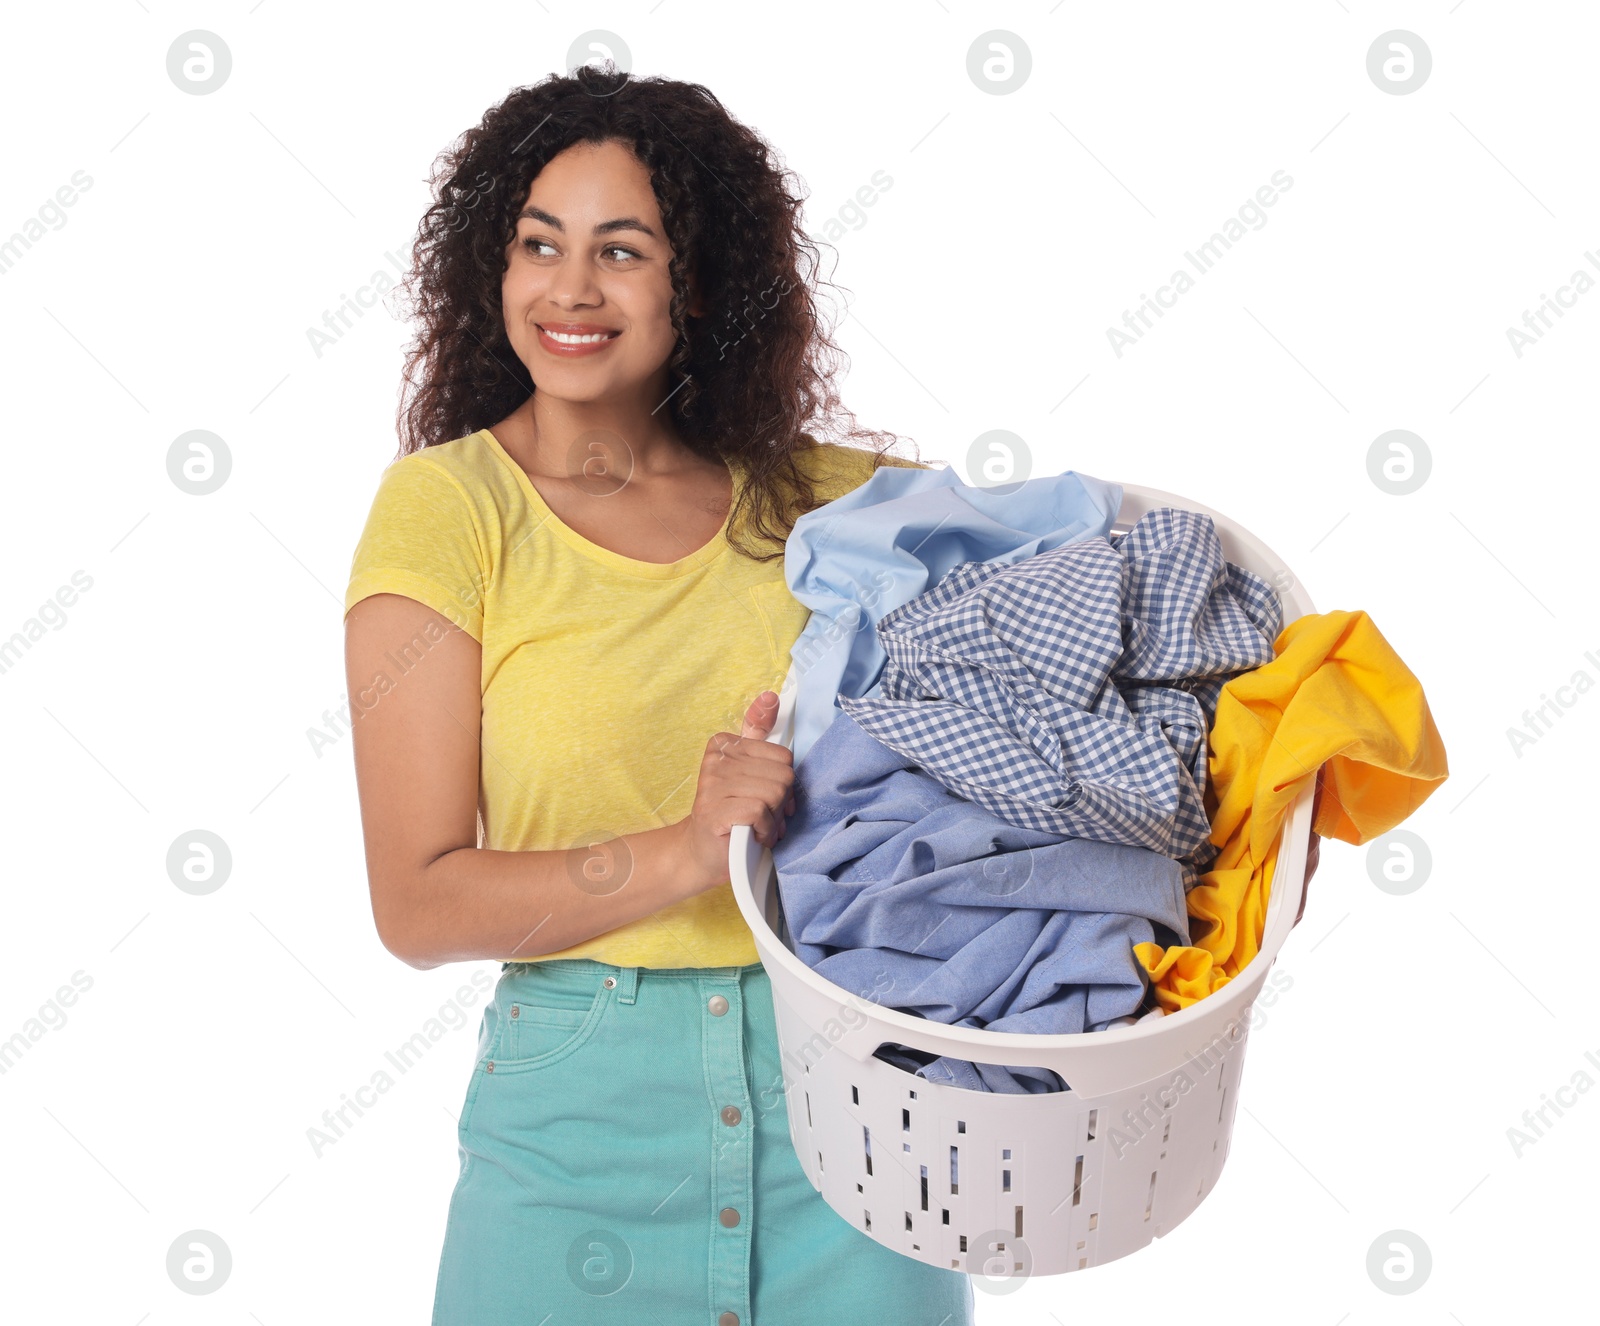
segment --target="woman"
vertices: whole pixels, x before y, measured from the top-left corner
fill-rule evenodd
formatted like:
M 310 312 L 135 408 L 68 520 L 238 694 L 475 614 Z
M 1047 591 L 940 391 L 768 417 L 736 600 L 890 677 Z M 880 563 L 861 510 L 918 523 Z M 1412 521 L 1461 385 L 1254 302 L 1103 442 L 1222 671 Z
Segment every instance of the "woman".
M 585 68 L 511 93 L 443 159 L 415 248 L 414 294 L 421 331 L 408 356 L 401 457 L 385 470 L 355 557 L 345 602 L 356 765 L 374 917 L 384 947 L 416 968 L 494 958 L 503 963 L 459 1123 L 461 1173 L 450 1204 L 432 1319 L 437 1324 L 556 1320 L 734 1326 L 825 1320 L 948 1326 L 973 1320 L 969 1277 L 892 1253 L 829 1208 L 805 1178 L 789 1139 L 770 985 L 727 882 L 730 826 L 744 822 L 769 847 L 794 809 L 790 750 L 768 740 L 791 647 L 807 616 L 783 582 L 783 540 L 797 515 L 852 490 L 890 457 L 805 434 L 842 412 L 826 371 L 834 351 L 813 306 L 814 252 L 772 151 L 701 86 Z

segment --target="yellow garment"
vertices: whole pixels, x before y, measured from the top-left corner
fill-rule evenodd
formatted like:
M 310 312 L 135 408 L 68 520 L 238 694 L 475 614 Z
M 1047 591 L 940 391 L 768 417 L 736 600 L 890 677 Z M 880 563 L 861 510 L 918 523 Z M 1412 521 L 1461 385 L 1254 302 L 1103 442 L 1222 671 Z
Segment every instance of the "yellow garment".
M 1220 854 L 1187 897 L 1194 947 L 1136 944 L 1133 950 L 1151 977 L 1160 1006 L 1168 1013 L 1190 1005 L 1229 982 L 1260 950 L 1281 828 L 1298 794 L 1320 769 L 1321 792 L 1313 832 L 1354 844 L 1365 843 L 1395 827 L 1428 798 L 1448 775 L 1446 753 L 1419 682 L 1362 610 L 1303 615 L 1282 630 L 1274 644 L 1276 659 L 1223 685 L 1209 741 L 1207 803 L 1211 811 L 1211 840 Z
M 390 592 L 418 600 L 447 617 L 482 644 L 482 744 L 479 796 L 485 848 L 525 852 L 586 846 L 678 821 L 691 811 L 706 743 L 716 731 L 740 732 L 745 710 L 760 691 L 782 686 L 793 645 L 810 614 L 787 589 L 782 556 L 763 564 L 734 550 L 723 535 L 669 565 L 636 560 L 594 544 L 563 523 L 491 432 L 484 430 L 401 457 L 384 470 L 353 560 L 344 611 L 371 594 Z M 525 961 L 575 957 L 656 968 L 743 965 L 759 960 L 753 939 L 727 882 L 586 941 Z M 853 490 L 873 473 L 873 453 L 828 442 L 797 452 L 797 461 L 824 503 Z

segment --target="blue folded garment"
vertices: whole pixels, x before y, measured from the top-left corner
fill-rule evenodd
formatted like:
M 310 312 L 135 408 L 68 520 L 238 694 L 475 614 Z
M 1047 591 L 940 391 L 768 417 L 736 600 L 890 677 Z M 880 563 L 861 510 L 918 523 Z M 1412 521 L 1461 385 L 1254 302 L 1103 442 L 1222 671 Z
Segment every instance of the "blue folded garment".
M 1190 939 L 1180 863 L 1143 847 L 1072 838 L 1011 824 L 949 790 L 841 713 L 795 766 L 796 812 L 773 853 L 792 951 L 820 976 L 860 997 L 947 1024 L 1040 1035 L 1096 1031 L 1141 1009 L 1147 978 L 1131 949 L 1139 942 L 1187 945 Z M 878 1055 L 928 1079 L 977 1089 L 1027 1094 L 1061 1090 L 1065 1085 L 1054 1071 L 1030 1066 L 1011 1067 L 916 1055 L 900 1047 L 882 1047 Z
M 1215 856 L 1205 804 L 1207 734 L 1224 681 L 1274 660 L 1282 606 L 1267 581 L 1225 560 L 1212 520 L 1204 514 L 1159 507 L 1140 518 L 1124 536 L 1077 540 L 1009 565 L 973 562 L 955 568 L 934 587 L 884 617 L 876 630 L 887 656 L 874 697 L 839 696 L 838 704 L 861 728 L 949 788 L 1015 825 L 1078 838 L 1143 847 L 1182 860 L 1186 889 Z
M 951 569 L 968 560 L 1007 564 L 1078 539 L 1107 535 L 1122 504 L 1122 487 L 1070 471 L 993 489 L 966 485 L 953 470 L 883 467 L 850 493 L 798 518 L 786 542 L 785 578 L 792 595 L 812 612 L 790 653 L 798 681 L 793 752 L 798 762 L 838 712 L 834 697 L 871 694 L 886 657 L 871 625 L 941 580 Z

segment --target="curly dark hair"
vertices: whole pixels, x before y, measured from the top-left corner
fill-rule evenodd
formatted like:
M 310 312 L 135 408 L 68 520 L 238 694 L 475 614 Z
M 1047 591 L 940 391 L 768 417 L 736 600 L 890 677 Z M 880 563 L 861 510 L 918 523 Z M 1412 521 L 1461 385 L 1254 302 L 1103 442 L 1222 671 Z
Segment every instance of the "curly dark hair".
M 511 348 L 502 318 L 501 283 L 520 205 L 544 164 L 573 144 L 619 140 L 647 167 L 673 254 L 671 316 L 678 338 L 667 365 L 678 386 L 670 395 L 671 420 L 688 447 L 708 459 L 739 458 L 747 475 L 728 529 L 733 547 L 761 562 L 778 557 L 795 518 L 822 503 L 794 456 L 822 440 L 867 439 L 877 467 L 898 435 L 856 427 L 830 379 L 844 357 L 820 319 L 815 297 L 818 249 L 799 226 L 800 182 L 756 132 L 736 122 L 705 86 L 657 77 L 631 77 L 607 61 L 513 90 L 436 160 L 430 183 L 434 200 L 419 225 L 411 271 L 401 284 L 419 328 L 407 350 L 398 420 L 402 456 L 488 427 L 521 406 L 535 388 L 530 374 Z M 694 271 L 707 317 L 686 319 L 688 272 Z M 775 539 L 778 547 L 752 548 L 740 540 L 745 525 L 756 540 Z

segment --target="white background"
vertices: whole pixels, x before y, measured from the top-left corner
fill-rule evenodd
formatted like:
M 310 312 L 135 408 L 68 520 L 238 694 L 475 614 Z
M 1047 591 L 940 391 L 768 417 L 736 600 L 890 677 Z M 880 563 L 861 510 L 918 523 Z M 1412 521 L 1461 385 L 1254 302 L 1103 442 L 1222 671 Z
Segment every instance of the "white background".
M 325 719 L 344 702 L 341 593 L 379 471 L 392 457 L 402 328 L 379 304 L 319 357 L 307 331 L 411 243 L 431 159 L 509 90 L 563 68 L 574 37 L 600 27 L 625 38 L 635 71 L 704 82 L 807 182 L 813 236 L 881 169 L 893 180 L 835 244 L 850 409 L 954 464 L 991 428 L 1023 436 L 1037 466 L 1164 488 L 1227 512 L 1272 545 L 1323 610 L 1364 608 L 1423 683 L 1449 752 L 1451 778 L 1406 824 L 1431 850 L 1430 878 L 1406 897 L 1373 886 L 1367 848 L 1326 842 L 1305 917 L 1277 961 L 1294 980 L 1253 1033 L 1230 1157 L 1216 1192 L 1170 1235 L 1123 1261 L 977 1298 L 983 1322 L 1493 1323 L 1563 1299 L 1592 1316 L 1596 1090 L 1581 1094 L 1518 1156 L 1506 1131 L 1580 1073 L 1600 1083 L 1600 1024 L 1593 1012 L 1595 688 L 1518 755 L 1507 732 L 1579 671 L 1600 682 L 1594 567 L 1594 374 L 1600 292 L 1589 292 L 1519 357 L 1506 332 L 1600 253 L 1594 11 L 1578 3 L 941 4 L 364 6 L 135 3 L 9 10 L 0 58 L 7 131 L 0 237 L 21 229 L 81 169 L 93 184 L 0 278 L 8 430 L 0 638 L 20 629 L 79 570 L 93 583 L 1 678 L 7 824 L 0 1035 L 29 1039 L 0 1080 L 6 1154 L 2 1317 L 22 1322 L 426 1322 L 456 1157 L 455 1118 L 469 1076 L 488 962 L 416 972 L 382 950 L 371 920 L 348 735 Z M 1293 187 L 1135 346 L 1115 355 L 1106 333 L 1280 169 Z M 466 986 L 475 996 L 456 1029 L 320 1157 L 306 1133 Z M 217 1295 L 182 1295 L 165 1272 L 168 1245 L 189 1229 L 214 1230 L 232 1249 L 233 1273 Z M 1380 1293 L 1365 1270 L 1369 1244 L 1391 1228 L 1421 1236 L 1434 1267 L 1415 1294 Z M 191 428 L 217 432 L 233 456 L 228 483 L 198 498 L 168 479 L 168 447 Z M 194 27 L 224 39 L 234 67 L 216 93 L 188 96 L 167 75 L 168 47 Z M 1423 87 L 1393 96 L 1367 76 L 1367 48 L 1391 28 L 1420 35 L 1434 62 Z M 1008 96 L 982 91 L 966 72 L 974 38 L 1000 27 L 1029 48 L 1031 75 Z M 1368 448 L 1392 428 L 1419 434 L 1432 460 L 1426 483 L 1398 497 L 1369 478 Z M 173 886 L 168 848 L 198 828 L 228 844 L 232 874 L 206 897 Z M 43 1036 L 26 1030 L 75 971 L 92 984 Z

